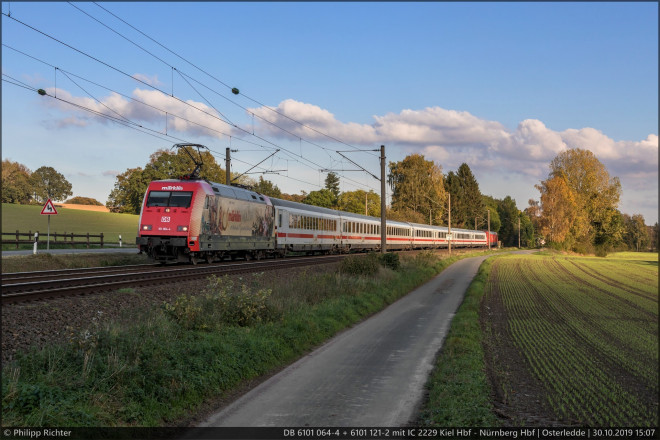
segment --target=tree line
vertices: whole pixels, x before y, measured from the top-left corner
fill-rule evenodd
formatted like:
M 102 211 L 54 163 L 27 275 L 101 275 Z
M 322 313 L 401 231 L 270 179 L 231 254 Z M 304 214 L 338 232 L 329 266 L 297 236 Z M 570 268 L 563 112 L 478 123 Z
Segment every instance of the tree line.
M 43 166 L 32 172 L 25 165 L 5 159 L 2 163 L 2 203 L 33 204 L 40 204 L 44 203 L 49 199 L 56 201 L 61 201 L 72 195 L 72 186 L 63 175 L 51 167 Z
M 658 248 L 658 224 L 646 226 L 642 214 L 627 215 L 617 210 L 622 188 L 618 178 L 610 176 L 606 168 L 590 150 L 572 149 L 561 153 L 551 162 L 549 177 L 535 186 L 540 193 L 540 200 L 530 199 L 526 209 L 520 210 L 511 196 L 498 199 L 481 193 L 477 180 L 466 163 L 461 164 L 456 171 L 443 172 L 441 166 L 419 154 L 412 154 L 397 162 L 390 162 L 387 180 L 391 190 L 392 201 L 386 212 L 386 219 L 434 225 L 447 225 L 449 221 L 449 198 L 451 198 L 451 226 L 455 228 L 486 230 L 490 218 L 490 230 L 498 233 L 499 240 L 506 246 L 536 247 L 542 245 L 575 252 L 604 254 L 613 250 Z M 178 178 L 189 173 L 192 166 L 189 155 L 182 148 L 176 151 L 160 150 L 152 154 L 144 167 L 130 168 L 118 175 L 105 205 L 113 212 L 138 214 L 146 190 L 150 181 Z M 285 194 L 269 180 L 231 173 L 232 184 L 243 185 L 265 195 L 307 204 L 378 217 L 381 213 L 380 195 L 371 190 L 340 191 L 340 177 L 330 171 L 322 189 L 298 194 Z M 2 203 L 43 203 L 46 199 L 61 200 L 72 195 L 71 184 L 52 167 L 41 167 L 33 173 L 23 165 L 6 159 L 2 165 Z M 226 173 L 210 152 L 200 152 L 204 164 L 199 177 L 213 182 L 226 183 Z M 102 205 L 94 199 L 78 197 L 67 202 Z

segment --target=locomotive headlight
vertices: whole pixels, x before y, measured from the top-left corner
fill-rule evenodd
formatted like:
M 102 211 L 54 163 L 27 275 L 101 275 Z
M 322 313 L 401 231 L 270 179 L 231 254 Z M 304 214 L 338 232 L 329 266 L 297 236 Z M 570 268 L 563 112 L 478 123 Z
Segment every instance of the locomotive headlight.
M 188 230 L 188 226 L 186 225 L 181 225 L 177 227 L 177 231 L 182 232 L 187 232 Z
M 147 225 L 145 224 L 141 226 L 141 230 L 146 231 L 151 231 L 152 229 L 152 225 Z

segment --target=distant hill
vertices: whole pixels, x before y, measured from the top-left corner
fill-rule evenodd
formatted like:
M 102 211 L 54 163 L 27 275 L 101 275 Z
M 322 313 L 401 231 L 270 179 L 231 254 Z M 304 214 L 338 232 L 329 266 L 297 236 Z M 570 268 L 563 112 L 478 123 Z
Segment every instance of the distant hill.
M 82 197 L 78 196 L 65 201 L 64 204 L 86 205 L 104 206 L 104 205 L 95 199 L 87 197 Z

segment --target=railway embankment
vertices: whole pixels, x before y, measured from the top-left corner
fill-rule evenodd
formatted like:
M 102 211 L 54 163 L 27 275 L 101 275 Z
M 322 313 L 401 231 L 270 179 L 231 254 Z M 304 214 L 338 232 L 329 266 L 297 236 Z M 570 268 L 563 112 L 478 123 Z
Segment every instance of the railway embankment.
M 412 257 L 402 257 L 400 267 L 371 257 L 368 265 L 330 265 L 205 280 L 189 281 L 166 286 L 130 288 L 80 297 L 58 299 L 3 307 L 3 423 L 7 426 L 169 426 L 190 422 L 210 401 L 215 408 L 219 399 L 226 399 L 245 386 L 288 364 L 341 330 L 382 309 L 440 271 L 455 259 L 439 259 L 432 253 L 424 252 Z

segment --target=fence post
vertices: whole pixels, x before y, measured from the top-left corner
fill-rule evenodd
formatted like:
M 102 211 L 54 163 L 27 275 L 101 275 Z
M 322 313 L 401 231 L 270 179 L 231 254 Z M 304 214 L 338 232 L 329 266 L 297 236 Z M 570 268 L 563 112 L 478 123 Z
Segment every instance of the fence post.
M 33 253 L 35 255 L 37 254 L 37 250 L 38 236 L 38 232 L 35 232 L 34 237 L 34 238 Z
M 104 242 L 104 237 L 102 231 L 100 234 L 100 242 L 101 248 L 103 248 Z
M 19 230 L 16 230 L 16 249 L 19 249 Z
M 87 232 L 87 246 L 88 250 L 90 246 L 89 233 L 90 232 Z
M 72 231 L 71 236 L 71 245 L 73 249 L 75 247 L 74 242 L 74 234 Z

